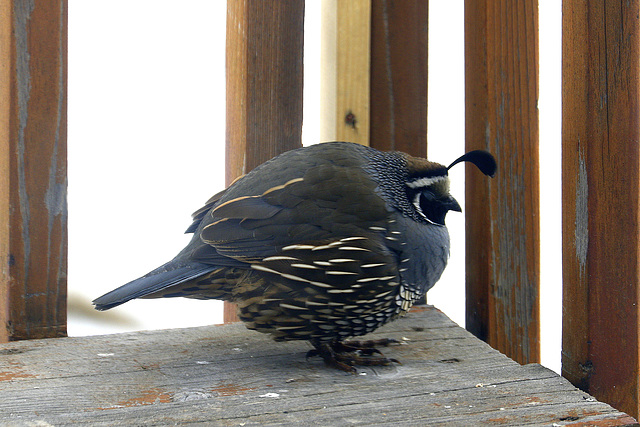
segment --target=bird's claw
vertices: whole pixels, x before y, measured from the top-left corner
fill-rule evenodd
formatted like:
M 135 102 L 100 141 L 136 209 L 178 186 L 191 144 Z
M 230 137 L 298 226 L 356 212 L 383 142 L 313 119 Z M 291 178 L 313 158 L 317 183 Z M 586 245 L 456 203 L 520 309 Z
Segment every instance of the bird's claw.
M 387 366 L 393 363 L 401 364 L 397 359 L 385 357 L 380 350 L 375 348 L 376 345 L 387 346 L 394 343 L 398 343 L 398 341 L 393 339 L 381 339 L 377 340 L 355 341 L 348 341 L 342 342 L 338 341 L 328 342 L 312 342 L 315 348 L 307 352 L 306 358 L 317 356 L 322 357 L 327 365 L 351 373 L 358 373 L 353 365 L 368 366 Z

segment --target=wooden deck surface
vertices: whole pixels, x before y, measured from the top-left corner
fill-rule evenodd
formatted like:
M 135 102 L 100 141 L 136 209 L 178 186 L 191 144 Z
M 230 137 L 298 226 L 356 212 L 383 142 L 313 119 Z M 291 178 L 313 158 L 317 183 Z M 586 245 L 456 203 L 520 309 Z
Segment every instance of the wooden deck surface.
M 94 425 L 159 425 L 201 423 L 230 426 L 303 424 L 330 425 L 548 425 L 611 426 L 638 425 L 634 419 L 576 389 L 555 373 L 537 364 L 519 365 L 475 338 L 433 307 L 425 306 L 371 335 L 402 340 L 403 344 L 384 349 L 385 355 L 399 359 L 403 365 L 360 369 L 356 376 L 325 367 L 316 357 L 305 361 L 305 353 L 312 347 L 306 342 L 276 343 L 266 336 L 247 329 L 241 324 L 131 333 L 104 336 L 21 341 L 0 345 L 0 425 L 61 425 L 83 423 Z

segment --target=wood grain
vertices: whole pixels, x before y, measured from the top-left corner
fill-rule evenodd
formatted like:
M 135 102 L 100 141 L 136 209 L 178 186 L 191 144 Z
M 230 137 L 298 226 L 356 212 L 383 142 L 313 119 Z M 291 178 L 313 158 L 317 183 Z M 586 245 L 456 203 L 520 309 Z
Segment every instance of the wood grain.
M 66 163 L 67 11 L 67 2 L 62 0 L 45 2 L 3 0 L 0 4 L 1 11 L 0 18 L 0 68 L 2 75 L 0 82 L 0 157 L 0 230 L 0 258 L 2 262 L 0 290 L 2 301 L 0 308 L 0 340 L 10 340 L 62 336 L 66 334 L 67 215 L 66 192 L 67 186 Z
M 9 306 L 10 298 L 9 286 L 10 280 L 10 271 L 7 265 L 11 247 L 10 240 L 10 177 L 8 171 L 10 170 L 11 136 L 10 128 L 11 124 L 11 115 L 12 74 L 13 70 L 11 58 L 11 53 L 13 42 L 11 19 L 12 13 L 12 1 L 0 1 L 0 260 L 2 266 L 0 274 L 0 342 L 6 342 L 9 338 L 9 324 L 11 317 Z
M 370 145 L 380 150 L 397 150 L 419 157 L 427 158 L 428 53 L 428 14 L 429 2 L 422 0 L 408 0 L 400 1 L 372 0 L 371 35 L 370 120 Z
M 226 149 L 226 181 L 228 186 L 234 179 L 282 152 L 301 147 L 303 66 L 303 37 L 304 3 L 296 0 L 229 0 L 227 4 L 226 93 L 227 104 Z M 234 305 L 225 303 L 225 322 L 237 320 Z
M 518 1 L 465 1 L 466 145 L 468 150 L 485 149 L 495 154 L 499 171 L 494 179 L 488 181 L 472 166 L 467 165 L 466 198 L 467 329 L 520 363 L 539 362 L 539 222 L 538 88 L 538 9 L 536 0 Z
M 305 353 L 312 347 L 306 342 L 275 342 L 265 335 L 247 330 L 240 324 L 101 336 L 24 341 L 0 345 L 0 389 L 2 393 L 0 425 L 165 425 L 199 423 L 213 425 L 401 425 L 405 426 L 552 425 L 638 426 L 631 417 L 597 401 L 548 369 L 536 364 L 521 366 L 481 342 L 432 307 L 420 307 L 417 311 L 378 330 L 371 338 L 392 337 L 405 343 L 383 349 L 386 355 L 400 359 L 403 365 L 374 368 L 359 368 L 360 375 L 352 375 L 325 367 L 318 358 L 305 359 Z
M 371 27 L 371 0 L 336 0 L 327 2 L 323 6 L 323 44 L 322 53 L 323 73 L 322 80 L 321 137 L 322 141 L 346 141 L 369 145 L 370 111 L 370 49 Z
M 640 5 L 639 1 L 617 2 L 596 2 L 564 1 L 563 6 L 563 158 L 563 342 L 562 373 L 575 384 L 616 407 L 638 417 L 640 404 L 639 339 L 640 268 L 639 264 L 640 122 L 639 51 Z
M 344 140 L 361 143 L 382 150 L 400 150 L 416 156 L 426 157 L 427 149 L 428 2 L 416 0 L 392 2 L 382 0 L 366 1 L 337 1 L 325 1 L 323 8 L 323 103 L 321 111 L 322 131 L 321 140 Z

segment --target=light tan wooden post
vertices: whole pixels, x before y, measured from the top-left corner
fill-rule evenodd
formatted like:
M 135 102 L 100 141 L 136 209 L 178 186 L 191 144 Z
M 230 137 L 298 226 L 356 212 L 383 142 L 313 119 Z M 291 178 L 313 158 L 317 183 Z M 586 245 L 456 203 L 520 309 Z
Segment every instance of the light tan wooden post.
M 369 98 L 370 84 L 370 42 L 371 20 L 371 0 L 324 0 L 322 14 L 322 46 L 321 103 L 321 131 L 320 140 L 325 141 L 346 141 L 369 145 L 369 128 L 370 102 Z

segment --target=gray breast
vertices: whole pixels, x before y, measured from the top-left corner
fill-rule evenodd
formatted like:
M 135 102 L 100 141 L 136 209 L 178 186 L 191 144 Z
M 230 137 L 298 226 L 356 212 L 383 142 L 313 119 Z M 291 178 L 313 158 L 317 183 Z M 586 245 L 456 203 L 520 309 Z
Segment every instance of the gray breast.
M 450 241 L 447 227 L 430 224 L 418 223 L 402 215 L 397 215 L 397 230 L 402 233 L 404 243 L 401 247 L 400 273 L 403 285 L 412 291 L 422 296 L 438 281 L 446 266 L 449 256 Z

